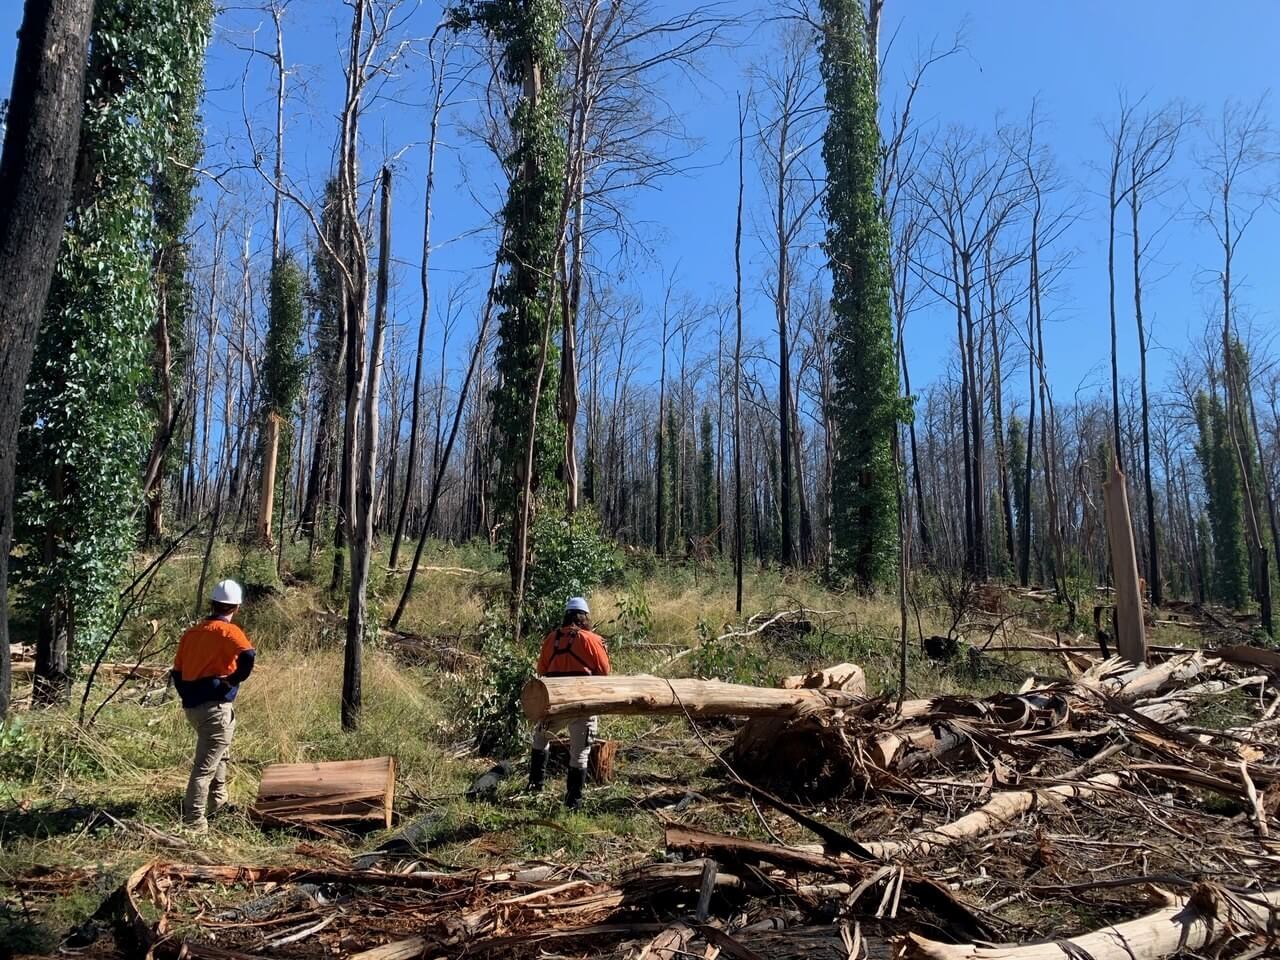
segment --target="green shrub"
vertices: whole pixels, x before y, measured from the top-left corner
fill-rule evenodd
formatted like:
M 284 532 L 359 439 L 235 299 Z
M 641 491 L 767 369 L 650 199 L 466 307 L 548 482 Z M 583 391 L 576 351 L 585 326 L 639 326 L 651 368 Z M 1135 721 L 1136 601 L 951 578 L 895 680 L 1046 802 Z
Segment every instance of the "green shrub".
M 525 739 L 525 723 L 520 705 L 520 692 L 533 674 L 535 654 L 528 644 L 517 645 L 514 641 L 506 616 L 496 608 L 490 608 L 486 613 L 481 629 L 480 651 L 484 659 L 482 669 L 474 682 L 467 684 L 466 728 L 481 755 L 510 756 L 518 754 L 523 748 Z
M 718 640 L 706 621 L 700 621 L 697 628 L 701 641 L 690 658 L 690 668 L 694 676 L 703 679 L 715 679 L 730 683 L 770 685 L 771 679 L 768 675 L 769 660 L 759 652 L 733 640 Z
M 533 524 L 534 550 L 525 597 L 525 626 L 527 632 L 540 634 L 559 624 L 566 599 L 575 596 L 586 596 L 597 586 L 619 583 L 623 567 L 615 546 L 601 534 L 598 518 L 590 511 L 580 510 L 570 518 L 548 511 L 541 512 Z
M 642 642 L 648 639 L 653 629 L 653 616 L 643 582 L 638 582 L 631 585 L 627 592 L 617 596 L 618 615 L 615 630 L 611 638 L 611 645 L 617 649 L 621 649 L 629 645 Z
M 40 744 L 31 731 L 26 728 L 20 719 L 14 718 L 0 728 L 0 780 L 8 780 L 20 782 L 30 782 L 35 775 L 40 754 Z

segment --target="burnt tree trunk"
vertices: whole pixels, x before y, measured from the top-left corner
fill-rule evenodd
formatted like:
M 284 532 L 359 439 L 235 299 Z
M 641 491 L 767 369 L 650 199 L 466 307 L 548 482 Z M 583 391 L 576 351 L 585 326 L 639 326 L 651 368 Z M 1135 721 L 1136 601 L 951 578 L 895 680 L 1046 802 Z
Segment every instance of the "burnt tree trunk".
M 35 340 L 51 282 L 64 227 L 79 142 L 88 39 L 93 14 L 93 0 L 27 0 L 20 30 L 0 168 L 0 720 L 8 713 L 11 686 L 7 589 L 8 561 L 13 530 L 12 506 L 16 464 L 17 436 L 22 397 L 33 356 Z

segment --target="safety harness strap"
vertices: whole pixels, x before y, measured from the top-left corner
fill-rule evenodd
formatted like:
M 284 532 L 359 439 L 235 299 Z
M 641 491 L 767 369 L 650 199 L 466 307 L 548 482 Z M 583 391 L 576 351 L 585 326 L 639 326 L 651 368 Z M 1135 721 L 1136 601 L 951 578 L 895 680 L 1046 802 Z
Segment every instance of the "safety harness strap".
M 561 644 L 565 639 L 565 634 L 563 628 L 558 628 L 553 643 L 553 653 L 550 661 L 553 665 L 560 656 L 567 655 L 574 659 L 591 675 L 591 667 L 575 649 L 575 643 L 580 637 L 580 631 L 574 627 L 569 635 L 566 643 Z

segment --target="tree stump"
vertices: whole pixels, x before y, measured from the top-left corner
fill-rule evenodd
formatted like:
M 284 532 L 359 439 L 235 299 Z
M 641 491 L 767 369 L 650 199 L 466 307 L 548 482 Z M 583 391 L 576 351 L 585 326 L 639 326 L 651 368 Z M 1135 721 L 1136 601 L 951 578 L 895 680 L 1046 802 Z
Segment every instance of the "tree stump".
M 588 778 L 596 784 L 606 784 L 612 782 L 614 775 L 614 763 L 618 745 L 617 741 L 609 740 L 596 740 L 592 742 L 587 769 Z M 553 740 L 549 746 L 549 763 L 554 770 L 562 771 L 568 768 L 568 744 L 566 740 Z

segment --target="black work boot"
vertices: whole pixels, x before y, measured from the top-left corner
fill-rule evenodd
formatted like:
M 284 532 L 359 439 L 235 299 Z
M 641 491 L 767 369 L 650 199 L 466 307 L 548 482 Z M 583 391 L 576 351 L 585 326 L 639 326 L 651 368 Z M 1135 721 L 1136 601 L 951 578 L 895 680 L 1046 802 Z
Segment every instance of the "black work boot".
M 544 750 L 533 749 L 530 756 L 529 777 L 529 790 L 535 793 L 540 792 L 544 785 L 548 751 Z
M 570 767 L 568 771 L 567 786 L 565 801 L 566 808 L 577 809 L 581 803 L 586 770 Z

